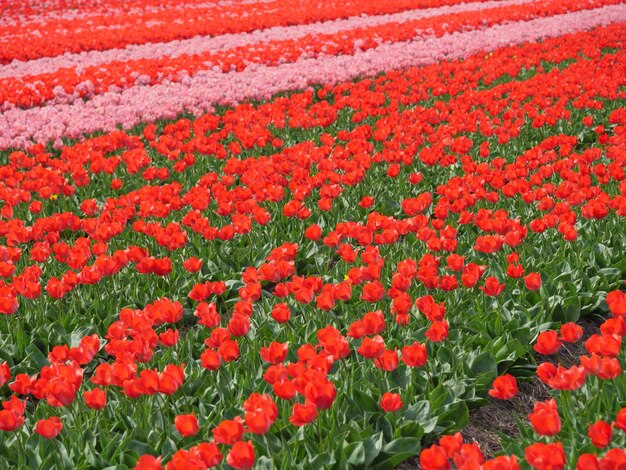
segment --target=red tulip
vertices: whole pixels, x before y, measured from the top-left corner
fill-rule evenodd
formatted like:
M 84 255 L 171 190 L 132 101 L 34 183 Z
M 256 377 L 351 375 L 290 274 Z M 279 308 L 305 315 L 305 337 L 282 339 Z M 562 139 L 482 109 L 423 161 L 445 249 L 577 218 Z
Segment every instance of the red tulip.
M 260 347 L 260 355 L 263 360 L 272 364 L 276 364 L 284 361 L 286 357 L 288 350 L 289 345 L 286 343 L 271 342 L 269 347 Z
M 357 351 L 362 356 L 370 359 L 379 357 L 385 349 L 384 339 L 379 335 L 377 335 L 372 338 L 365 337 Z
M 376 367 L 386 371 L 392 371 L 396 369 L 398 365 L 399 359 L 397 352 L 397 348 L 393 350 L 384 350 L 374 361 Z
M 612 449 L 607 451 L 602 459 L 599 460 L 599 464 L 601 469 L 620 469 L 626 467 L 626 450 L 622 449 Z
M 626 408 L 622 408 L 617 414 L 616 419 L 614 423 L 615 427 L 616 427 L 624 432 L 626 432 Z
M 446 320 L 433 322 L 425 334 L 426 338 L 433 342 L 439 342 L 447 339 L 449 326 Z
M 582 336 L 584 332 L 582 327 L 573 322 L 569 322 L 562 325 L 560 330 L 561 336 L 562 341 L 572 343 L 574 343 L 579 340 Z
M 315 404 L 316 408 L 321 409 L 328 409 L 332 404 L 336 396 L 336 389 L 334 384 L 322 377 L 322 378 L 312 380 L 307 383 L 305 387 L 305 394 L 306 400 Z
M 161 461 L 161 457 L 156 457 L 146 454 L 141 456 L 138 460 L 136 466 L 135 464 L 134 470 L 164 470 L 160 463 Z
M 499 456 L 487 461 L 481 466 L 481 470 L 519 470 L 520 466 L 515 456 Z
M 540 354 L 547 355 L 553 354 L 557 352 L 561 346 L 561 342 L 558 337 L 558 333 L 553 330 L 548 330 L 540 333 L 534 346 L 533 345 L 533 349 Z
M 525 458 L 528 464 L 538 470 L 561 470 L 565 467 L 566 459 L 564 451 L 561 442 L 547 444 L 537 443 L 525 448 Z
M 190 257 L 183 262 L 183 266 L 188 272 L 193 273 L 197 272 L 201 269 L 202 265 L 202 260 L 199 259 L 195 257 Z
M 197 434 L 199 430 L 198 422 L 196 417 L 194 413 L 181 415 L 176 416 L 175 421 L 175 426 L 178 432 L 183 436 L 193 436 Z
M 86 405 L 90 408 L 98 410 L 103 408 L 106 404 L 106 391 L 99 388 L 95 388 L 92 390 L 85 391 L 83 395 L 85 400 Z
M 534 411 L 528 417 L 536 433 L 545 436 L 552 436 L 558 434 L 561 428 L 561 421 L 559 416 L 556 402 L 553 398 L 545 402 L 536 402 L 534 405 Z
M 429 448 L 423 450 L 420 455 L 420 465 L 423 470 L 448 470 L 450 467 L 450 463 L 444 450 L 440 446 L 434 445 Z
M 557 368 L 551 363 L 546 362 L 540 364 L 537 368 L 536 374 L 543 383 L 548 383 L 549 380 L 556 376 Z
M 460 452 L 462 448 L 463 444 L 463 437 L 459 431 L 453 435 L 449 435 L 443 436 L 439 439 L 439 445 L 444 451 L 448 457 L 448 458 L 452 458 Z
M 509 264 L 507 268 L 506 272 L 509 277 L 514 278 L 518 278 L 524 275 L 524 268 L 519 264 Z
M 314 403 L 306 401 L 304 404 L 296 403 L 293 408 L 292 413 L 289 419 L 290 423 L 295 426 L 302 426 L 311 422 L 317 417 L 317 409 Z
M 505 289 L 505 284 L 500 284 L 497 278 L 490 276 L 485 279 L 484 286 L 480 286 L 479 289 L 483 290 L 486 295 L 491 296 L 497 296 Z
M 606 447 L 610 443 L 612 436 L 613 431 L 610 424 L 602 420 L 599 420 L 589 426 L 588 431 L 588 435 L 591 440 L 593 445 L 598 448 L 602 448 Z
M 244 429 L 241 419 L 238 417 L 233 420 L 224 420 L 212 430 L 213 437 L 217 443 L 227 445 L 232 445 L 241 439 Z
M 312 224 L 311 226 L 307 227 L 304 234 L 306 238 L 313 241 L 317 241 L 321 238 L 322 232 L 321 228 L 316 224 Z
M 291 312 L 286 303 L 280 303 L 275 305 L 271 312 L 272 318 L 276 321 L 280 323 L 285 323 L 289 321 Z
M 232 362 L 238 359 L 240 355 L 239 347 L 237 342 L 233 340 L 227 339 L 218 347 L 218 352 L 223 361 L 228 362 Z
M 11 379 L 11 374 L 10 369 L 7 363 L 5 362 L 4 362 L 0 364 L 0 387 L 1 387 Z
M 251 441 L 246 442 L 240 441 L 234 444 L 227 456 L 227 463 L 232 467 L 238 469 L 249 469 L 253 467 L 255 460 L 255 455 L 254 448 Z
M 206 466 L 210 467 L 214 467 L 219 465 L 222 461 L 223 457 L 220 449 L 218 445 L 214 442 L 207 443 L 201 443 L 195 446 L 190 448 L 189 451 L 199 456 L 202 461 Z
M 59 417 L 53 415 L 51 418 L 39 420 L 36 424 L 35 428 L 35 432 L 47 439 L 52 439 L 58 436 L 62 429 L 63 429 L 63 425 Z
M 600 470 L 599 463 L 596 454 L 581 454 L 578 458 L 577 464 L 576 466 L 576 470 Z
M 517 395 L 518 391 L 517 381 L 511 374 L 506 374 L 498 377 L 493 381 L 492 389 L 488 392 L 490 396 L 503 400 L 507 400 Z
M 427 351 L 426 346 L 415 341 L 412 345 L 404 346 L 402 349 L 402 355 L 401 359 L 407 366 L 412 367 L 421 367 L 426 364 L 427 360 Z
M 396 393 L 385 392 L 382 397 L 380 403 L 381 408 L 386 412 L 394 412 L 402 408 L 403 404 L 400 395 Z
M 536 290 L 540 288 L 541 286 L 541 278 L 539 274 L 539 273 L 534 272 L 529 274 L 524 277 L 524 281 L 527 289 L 532 290 Z

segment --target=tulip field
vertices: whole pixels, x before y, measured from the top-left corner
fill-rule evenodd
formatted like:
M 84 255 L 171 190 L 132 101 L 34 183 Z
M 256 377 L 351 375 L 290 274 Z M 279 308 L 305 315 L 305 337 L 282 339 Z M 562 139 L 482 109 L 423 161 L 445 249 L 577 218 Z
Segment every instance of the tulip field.
M 626 470 L 626 256 L 626 1 L 613 0 L 0 0 L 0 469 L 99 469 L 174 470 L 235 469 Z M 509 412 L 516 429 L 498 435 L 498 450 L 488 449 L 474 433 L 476 412 L 494 404 Z M 546 395 L 524 412 L 514 409 L 527 387 L 537 387 Z

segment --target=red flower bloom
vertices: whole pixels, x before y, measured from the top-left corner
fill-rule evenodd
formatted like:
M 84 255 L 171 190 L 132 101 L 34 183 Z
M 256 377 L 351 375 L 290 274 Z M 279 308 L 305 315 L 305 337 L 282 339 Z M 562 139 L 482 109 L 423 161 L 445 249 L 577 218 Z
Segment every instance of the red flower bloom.
M 313 241 L 319 241 L 322 235 L 322 231 L 319 225 L 315 224 L 311 224 L 305 231 L 304 234 L 306 238 Z
M 379 357 L 385 349 L 384 339 L 379 335 L 377 335 L 372 338 L 365 337 L 357 351 L 362 356 L 370 359 Z
M 559 416 L 556 402 L 553 398 L 545 402 L 536 402 L 534 406 L 534 411 L 528 417 L 536 433 L 545 436 L 552 436 L 557 434 L 561 428 L 561 421 Z
M 600 469 L 597 457 L 595 454 L 583 454 L 579 456 L 576 467 L 576 470 L 600 470 Z
M 589 426 L 588 431 L 588 435 L 591 440 L 593 445 L 598 448 L 602 448 L 606 447 L 610 443 L 612 436 L 613 431 L 612 426 L 608 423 L 602 420 L 599 420 Z
M 461 451 L 463 444 L 463 438 L 460 432 L 458 432 L 453 435 L 442 436 L 439 441 L 439 445 L 445 452 L 448 458 L 452 458 Z
M 280 323 L 286 323 L 290 318 L 291 313 L 289 308 L 287 304 L 283 303 L 279 303 L 274 306 L 271 313 L 272 318 L 276 321 Z
M 286 357 L 289 347 L 288 343 L 283 343 L 273 342 L 267 347 L 261 347 L 260 351 L 260 355 L 263 360 L 272 364 L 276 364 L 284 361 Z
M 183 383 L 184 379 L 184 364 L 177 366 L 173 364 L 169 364 L 164 370 L 159 377 L 159 392 L 170 395 L 176 392 Z
M 616 290 L 607 293 L 606 302 L 612 314 L 617 317 L 622 316 L 626 317 L 626 292 Z
M 423 470 L 446 470 L 450 468 L 450 463 L 447 456 L 445 451 L 439 446 L 434 445 L 429 448 L 423 450 L 420 455 L 420 465 Z
M 244 442 L 240 441 L 235 443 L 228 454 L 226 459 L 228 464 L 232 467 L 238 469 L 249 469 L 253 467 L 255 460 L 255 455 L 254 448 L 251 441 Z
M 292 413 L 289 419 L 290 423 L 295 426 L 302 426 L 311 422 L 317 417 L 317 409 L 314 403 L 307 401 L 304 404 L 296 403 L 293 408 Z
M 580 366 L 574 366 L 568 369 L 559 366 L 554 377 L 548 381 L 548 385 L 555 389 L 564 390 L 575 390 L 581 388 L 585 382 L 586 376 L 586 371 L 584 367 Z
M 177 329 L 167 329 L 167 330 L 159 334 L 159 338 L 163 346 L 169 347 L 173 346 L 178 342 L 179 338 L 179 333 Z
M 146 454 L 141 456 L 138 460 L 137 464 L 135 465 L 134 470 L 164 470 L 160 463 L 161 461 L 161 457 L 156 457 Z
M 549 380 L 556 376 L 557 368 L 551 363 L 546 362 L 540 364 L 537 368 L 537 375 L 542 382 L 547 384 Z
M 217 370 L 221 365 L 221 359 L 220 354 L 216 351 L 209 349 L 207 349 L 201 354 L 200 358 L 202 367 L 203 367 L 209 370 Z
M 599 465 L 601 470 L 608 469 L 621 469 L 626 467 L 626 450 L 622 449 L 612 449 L 607 451 L 603 458 L 599 460 Z
M 319 409 L 328 409 L 332 404 L 336 396 L 336 389 L 334 384 L 321 376 L 316 376 L 318 377 L 308 382 L 305 387 L 304 393 L 306 400 L 314 404 Z
M 524 275 L 524 268 L 519 264 L 509 264 L 506 271 L 507 275 L 512 278 L 518 278 Z
M 396 393 L 385 392 L 382 397 L 380 403 L 381 408 L 386 412 L 394 412 L 402 408 L 403 404 L 400 395 Z
M 273 383 L 273 390 L 275 395 L 280 398 L 284 400 L 291 400 L 296 396 L 297 390 L 294 384 L 290 380 L 286 379 L 282 379 Z
M 490 276 L 485 279 L 484 286 L 479 287 L 486 295 L 491 296 L 497 296 L 505 289 L 505 284 L 500 284 L 497 278 Z
M 564 451 L 561 442 L 547 444 L 541 443 L 533 444 L 525 449 L 525 458 L 528 464 L 538 470 L 561 470 L 565 467 L 566 459 Z
M 233 420 L 223 420 L 218 426 L 213 429 L 212 434 L 217 443 L 227 445 L 232 445 L 236 442 L 241 440 L 244 430 L 241 418 L 237 417 Z
M 175 426 L 178 432 L 183 436 L 193 436 L 197 434 L 199 430 L 198 422 L 195 414 L 191 413 L 191 414 L 180 415 L 176 416 L 175 421 Z
M 534 272 L 529 274 L 524 277 L 524 281 L 527 289 L 532 290 L 536 290 L 540 288 L 541 286 L 541 278 L 539 274 L 539 273 Z
M 520 468 L 519 464 L 515 456 L 500 456 L 493 459 L 487 461 L 481 466 L 481 470 L 519 470 Z
M 593 334 L 585 343 L 585 347 L 590 353 L 594 353 L 603 356 L 615 357 L 620 353 L 621 347 L 621 337 L 619 340 L 613 336 Z
M 231 318 L 228 324 L 228 328 L 233 335 L 241 337 L 247 334 L 250 328 L 250 319 L 246 315 L 238 314 L 234 314 Z
M 35 432 L 47 439 L 52 439 L 58 436 L 62 429 L 63 429 L 63 425 L 59 417 L 53 415 L 51 418 L 39 420 L 36 424 L 35 428 Z
M 240 355 L 239 347 L 237 342 L 233 340 L 227 339 L 222 342 L 222 343 L 218 348 L 218 352 L 223 361 L 228 362 L 232 362 L 238 359 Z
M 484 461 L 484 456 L 477 443 L 472 443 L 468 444 L 462 444 L 460 451 L 453 456 L 453 462 L 457 468 L 471 468 L 480 467 Z
M 490 396 L 503 400 L 507 400 L 517 395 L 518 391 L 517 381 L 511 374 L 506 374 L 498 377 L 493 381 L 492 389 L 488 392 Z
M 582 337 L 583 333 L 583 328 L 575 323 L 574 322 L 570 322 L 562 325 L 560 329 L 561 337 L 562 341 L 566 342 L 573 343 L 577 341 Z
M 198 455 L 204 464 L 209 467 L 213 467 L 218 466 L 221 462 L 223 457 L 220 450 L 219 446 L 214 442 L 207 443 L 201 443 L 189 449 L 190 452 Z
M 379 281 L 374 281 L 364 285 L 362 293 L 361 298 L 362 299 L 368 302 L 376 302 L 382 299 L 385 294 L 385 289 Z
M 425 335 L 430 341 L 434 342 L 438 342 L 442 341 L 446 339 L 448 335 L 448 324 L 446 320 L 436 321 L 431 324 L 430 328 L 426 331 Z
M 85 400 L 86 405 L 90 408 L 98 410 L 104 408 L 106 405 L 106 391 L 99 388 L 95 388 L 92 390 L 85 391 L 83 395 Z
M 412 367 L 422 367 L 427 361 L 427 351 L 426 346 L 415 341 L 412 345 L 407 345 L 402 348 L 402 355 L 401 359 L 407 366 Z
M 397 348 L 393 350 L 385 350 L 376 358 L 374 360 L 375 365 L 379 368 L 386 371 L 392 371 L 396 369 L 398 365 L 399 359 L 397 352 Z
M 553 330 L 549 330 L 539 334 L 536 343 L 533 347 L 534 350 L 540 354 L 547 355 L 553 354 L 557 352 L 561 346 L 561 342 L 558 337 L 558 333 Z
M 11 379 L 11 374 L 10 369 L 7 363 L 5 362 L 4 362 L 0 364 L 0 387 L 1 387 Z
M 191 257 L 183 262 L 183 266 L 188 272 L 193 273 L 197 272 L 201 269 L 202 265 L 202 260 L 199 259 L 195 257 Z
M 616 419 L 614 423 L 615 427 L 625 432 L 626 432 L 626 408 L 622 408 L 617 414 Z
M 367 208 L 372 207 L 375 201 L 373 197 L 371 196 L 365 196 L 360 200 L 359 205 L 359 206 L 363 208 Z

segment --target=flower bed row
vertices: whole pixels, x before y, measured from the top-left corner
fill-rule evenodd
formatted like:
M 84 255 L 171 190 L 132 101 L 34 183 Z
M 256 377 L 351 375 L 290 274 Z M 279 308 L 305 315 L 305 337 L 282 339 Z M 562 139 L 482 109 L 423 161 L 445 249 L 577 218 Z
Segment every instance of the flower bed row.
M 500 5 L 525 3 L 529 0 L 506 0 L 502 1 L 473 2 L 441 7 L 420 9 L 380 15 L 355 17 L 291 26 L 280 26 L 244 33 L 226 34 L 213 37 L 199 36 L 188 39 L 157 43 L 149 43 L 99 51 L 93 51 L 31 60 L 25 62 L 15 61 L 0 68 L 0 77 L 18 77 L 50 73 L 63 68 L 76 68 L 77 72 L 81 72 L 88 67 L 115 62 L 143 59 L 158 59 L 166 56 L 172 58 L 184 55 L 195 55 L 207 52 L 225 50 L 257 43 L 288 39 L 296 39 L 309 35 L 325 33 L 338 33 L 345 30 L 435 16 L 490 8 Z
M 160 118 L 172 118 L 183 111 L 199 114 L 211 109 L 211 104 L 235 103 L 248 98 L 266 99 L 274 93 L 286 90 L 301 89 L 315 83 L 334 83 L 361 75 L 374 75 L 390 68 L 399 68 L 436 62 L 444 58 L 464 57 L 477 52 L 532 38 L 558 36 L 570 31 L 575 31 L 619 21 L 623 17 L 625 5 L 615 5 L 518 23 L 493 26 L 485 30 L 454 33 L 438 38 L 380 45 L 373 49 L 357 52 L 352 55 L 327 56 L 314 59 L 302 58 L 292 63 L 270 67 L 261 65 L 236 73 L 208 72 L 184 79 L 178 83 L 167 83 L 146 87 L 133 87 L 118 93 L 104 93 L 88 101 L 71 104 L 57 104 L 24 110 L 8 109 L 0 118 L 0 148 L 27 146 L 32 138 L 39 142 L 55 141 L 58 147 L 63 137 L 77 138 L 86 132 L 115 129 L 119 125 L 128 128 L 140 122 L 150 122 Z
M 0 65 L 16 60 L 30 60 L 42 57 L 53 57 L 64 53 L 119 48 L 131 44 L 139 44 L 189 38 L 200 35 L 213 35 L 246 32 L 273 27 L 308 23 L 362 15 L 377 15 L 419 8 L 429 8 L 461 3 L 461 0 L 401 0 L 381 3 L 373 0 L 312 2 L 308 1 L 275 0 L 271 2 L 243 3 L 201 8 L 190 8 L 133 14 L 95 16 L 78 24 L 73 20 L 52 20 L 42 24 L 36 23 L 17 27 L 13 25 L 0 28 Z
M 227 48 L 218 52 L 210 51 L 198 54 L 127 61 L 117 61 L 86 68 L 79 73 L 75 70 L 62 69 L 53 73 L 28 77 L 0 80 L 0 109 L 8 109 L 14 105 L 24 108 L 37 106 L 52 100 L 68 103 L 92 98 L 113 88 L 121 90 L 140 85 L 151 85 L 164 82 L 179 82 L 185 77 L 193 77 L 201 71 L 214 70 L 241 72 L 253 64 L 268 66 L 294 62 L 303 57 L 316 58 L 322 55 L 350 55 L 359 50 L 364 51 L 375 48 L 382 43 L 395 43 L 431 37 L 438 37 L 458 31 L 483 28 L 512 21 L 528 21 L 537 17 L 552 16 L 585 9 L 620 3 L 618 0 L 604 0 L 595 4 L 581 4 L 576 1 L 565 3 L 551 0 L 529 4 L 498 6 L 482 10 L 479 18 L 474 11 L 417 19 L 404 18 L 402 22 L 391 22 L 380 25 L 350 26 L 335 33 L 323 32 L 294 39 L 290 37 L 236 48 Z

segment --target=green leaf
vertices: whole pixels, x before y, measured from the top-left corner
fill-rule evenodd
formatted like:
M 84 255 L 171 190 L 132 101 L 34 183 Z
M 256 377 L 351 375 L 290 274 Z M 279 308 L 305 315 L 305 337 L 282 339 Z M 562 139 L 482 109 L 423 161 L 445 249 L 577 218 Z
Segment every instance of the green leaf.
M 332 466 L 336 464 L 336 460 L 334 456 L 330 453 L 321 453 L 314 458 L 309 461 L 309 468 L 313 470 L 323 468 L 327 468 Z
M 355 466 L 362 466 L 365 464 L 365 460 L 366 456 L 365 449 L 363 442 L 357 442 L 351 444 L 344 448 L 344 453 L 346 457 L 348 464 Z
M 379 431 L 363 441 L 365 452 L 365 457 L 364 462 L 366 466 L 369 466 L 379 454 L 382 448 L 383 442 L 383 434 Z
M 494 356 L 491 351 L 486 351 L 479 354 L 469 361 L 469 365 L 470 369 L 475 376 L 485 373 L 489 373 L 496 377 L 497 373 L 497 364 Z
M 370 468 L 373 470 L 385 470 L 392 469 L 405 460 L 418 454 L 421 448 L 421 443 L 419 438 L 411 437 L 401 437 L 383 446 L 380 455 L 375 459 Z
M 256 461 L 255 465 L 255 469 L 264 470 L 273 470 L 275 467 L 272 460 L 269 457 L 265 456 L 260 456 Z
M 407 407 L 402 414 L 403 418 L 409 420 L 416 421 L 421 423 L 427 421 L 431 416 L 431 405 L 429 401 L 425 400 L 420 401 Z
M 447 405 L 437 411 L 437 426 L 442 428 L 441 434 L 446 434 L 453 433 L 460 430 L 466 426 L 469 420 L 469 410 L 465 401 L 458 401 Z

